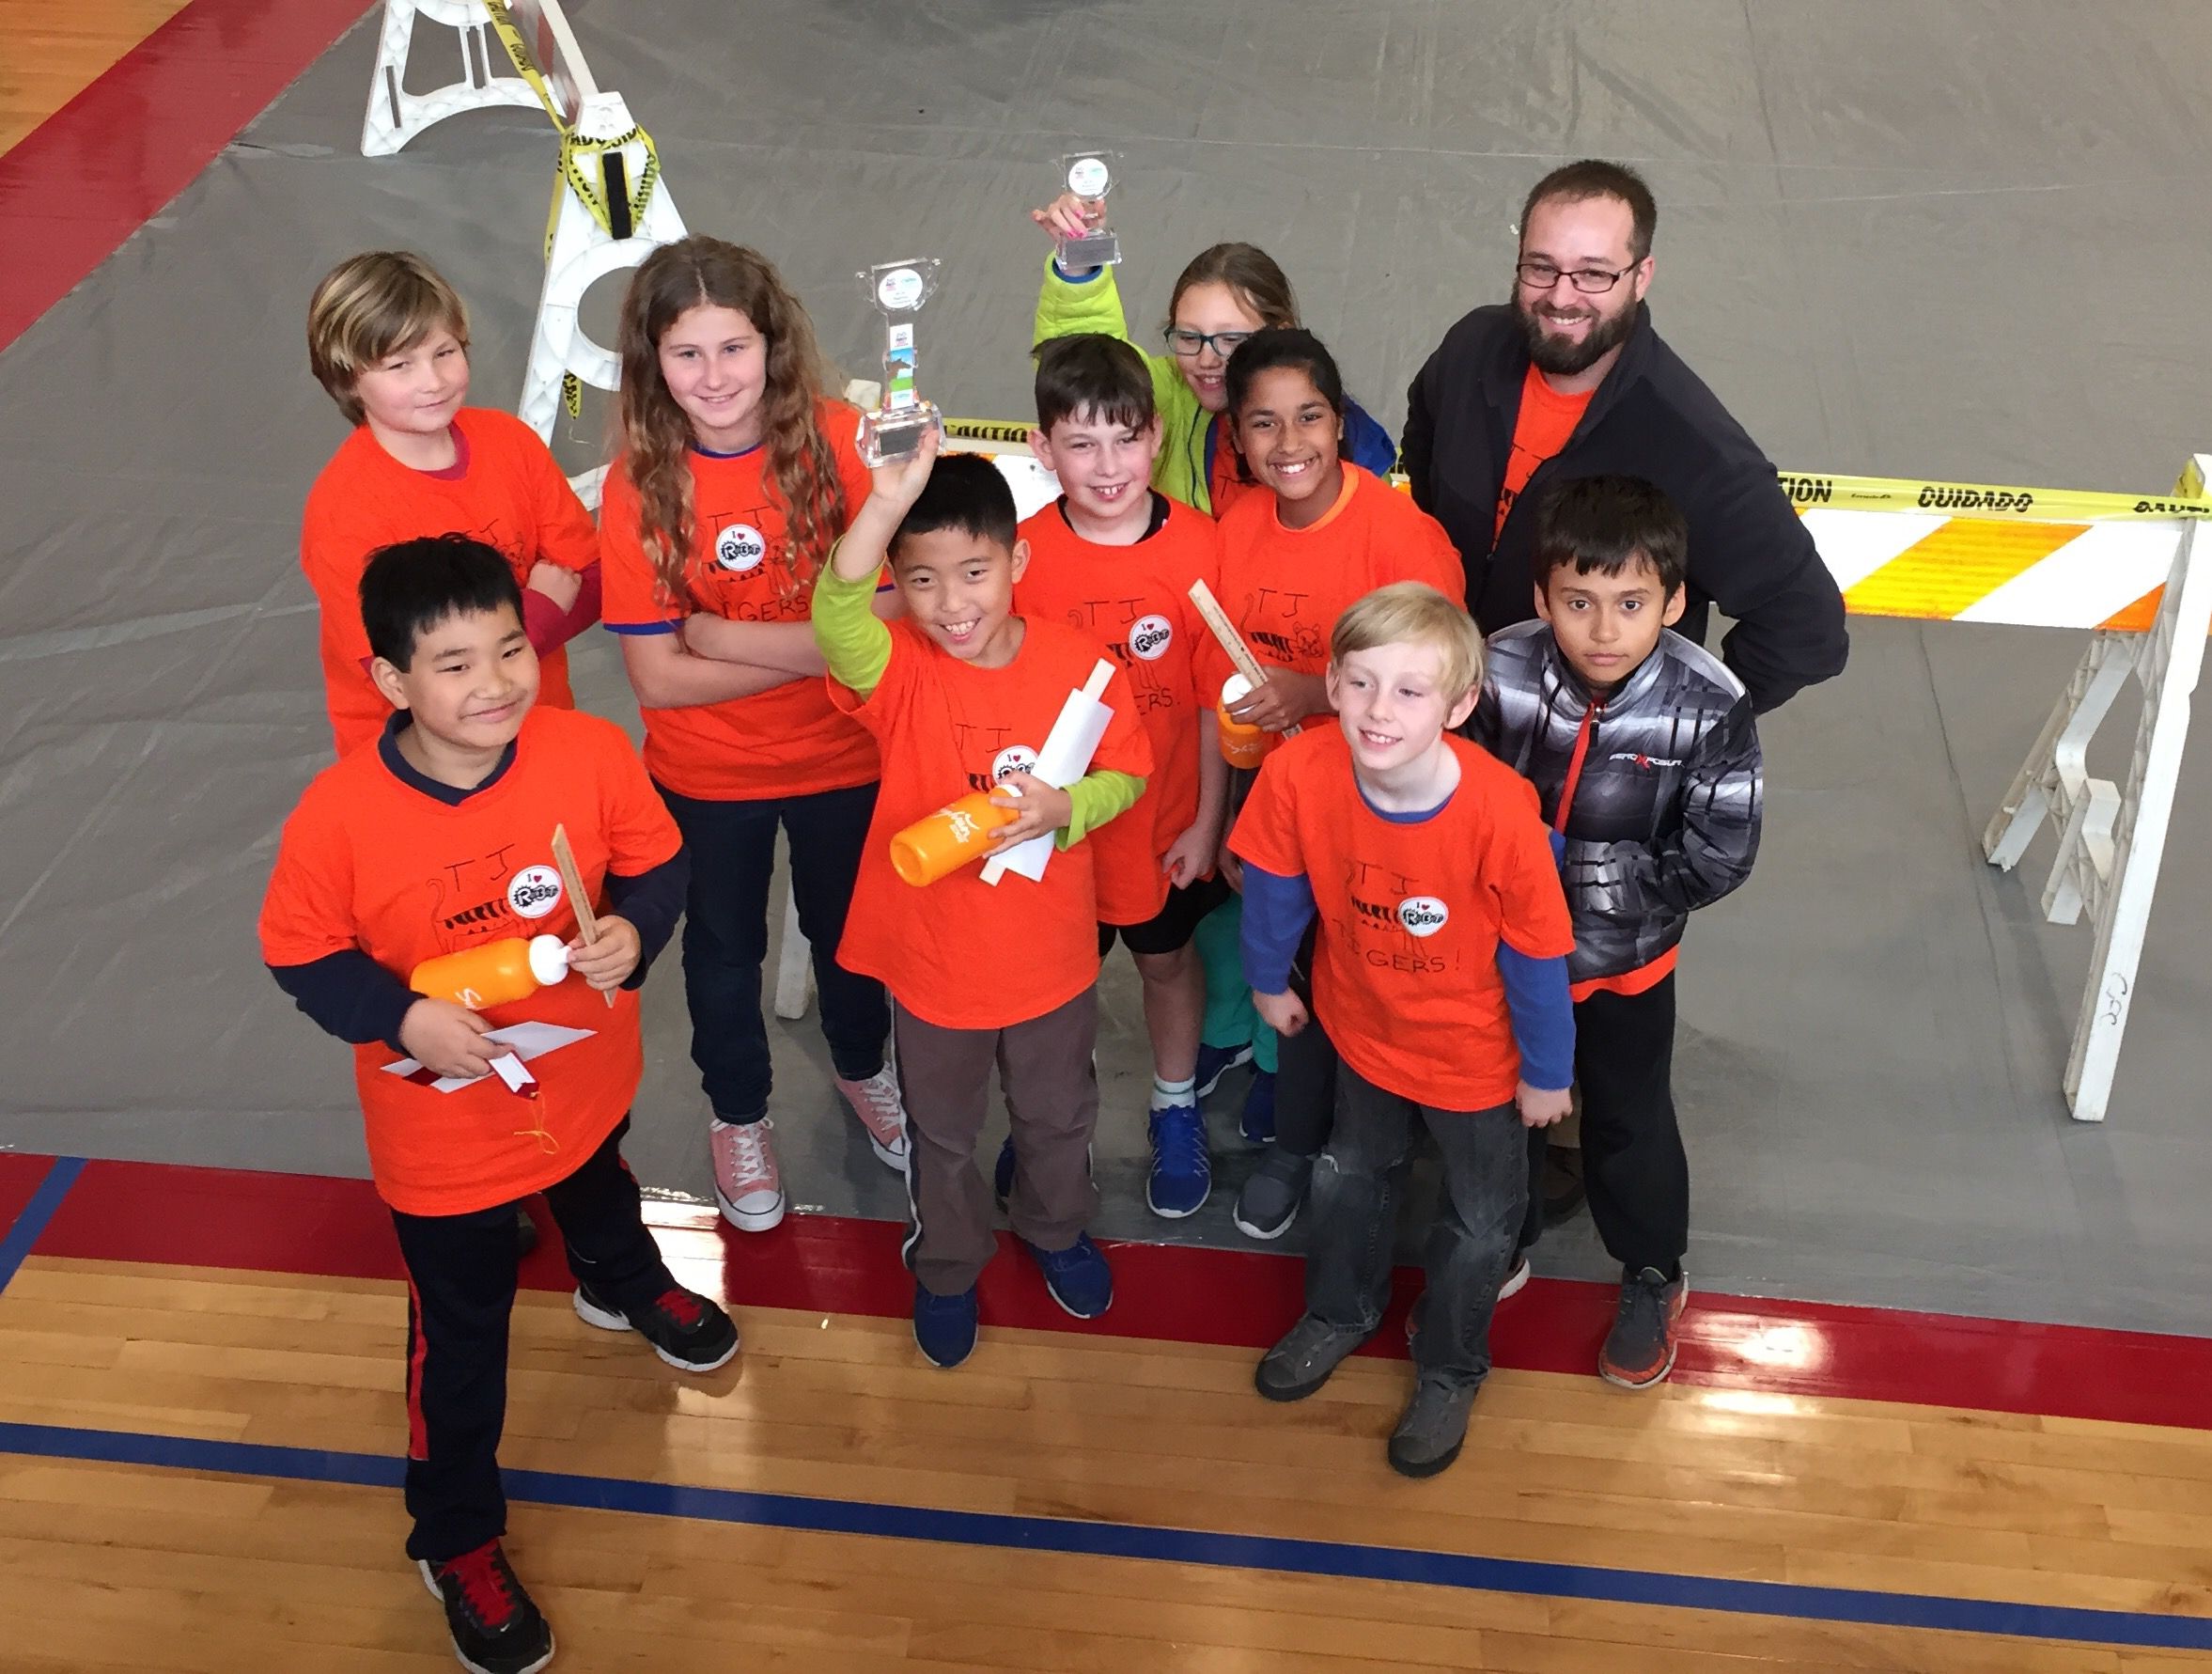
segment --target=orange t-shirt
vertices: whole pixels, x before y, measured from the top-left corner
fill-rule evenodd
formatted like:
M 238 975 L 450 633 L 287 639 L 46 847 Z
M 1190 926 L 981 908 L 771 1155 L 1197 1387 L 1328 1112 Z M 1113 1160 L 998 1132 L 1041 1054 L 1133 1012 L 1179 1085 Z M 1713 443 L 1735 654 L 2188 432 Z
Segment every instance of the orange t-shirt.
M 1095 981 L 1098 968 L 1093 847 L 1089 838 L 1053 855 L 1039 882 L 1008 872 L 997 885 L 985 884 L 977 863 L 922 888 L 901 882 L 892 868 L 888 844 L 895 834 L 961 796 L 1031 766 L 1070 693 L 1084 686 L 1101 655 L 1095 639 L 1059 623 L 1024 618 L 1025 635 L 1013 660 L 1001 668 L 977 668 L 950 656 L 908 622 L 891 624 L 891 656 L 880 681 L 865 698 L 832 681 L 829 687 L 882 742 L 883 775 L 837 958 L 847 969 L 880 978 L 901 1006 L 928 1024 L 951 1029 L 997 1029 L 1036 1018 L 1074 999 Z M 1103 700 L 1114 712 L 1090 766 L 1145 777 L 1153 765 L 1128 681 L 1116 668 Z M 1141 803 L 1118 818 L 1141 818 Z
M 423 960 L 505 938 L 576 934 L 576 917 L 551 853 L 554 826 L 565 825 L 584 885 L 602 909 L 604 874 L 640 875 L 673 858 L 682 842 L 622 730 L 607 720 L 569 711 L 536 709 L 525 719 L 507 767 L 486 787 L 451 805 L 397 777 L 375 745 L 352 753 L 314 779 L 287 822 L 258 925 L 264 960 L 272 965 L 301 965 L 355 947 L 405 980 Z M 469 1212 L 509 1201 L 565 1178 L 592 1154 L 630 1107 L 642 1072 L 637 993 L 619 992 L 615 1008 L 573 976 L 484 1015 L 496 1027 L 533 1021 L 592 1033 L 528 1061 L 540 1096 L 525 1101 L 493 1076 L 447 1093 L 386 1072 L 396 1055 L 382 1042 L 355 1046 L 355 1070 L 373 1175 L 382 1197 L 399 1212 L 428 1216 Z
M 1242 499 L 1222 524 L 1221 603 L 1261 662 L 1316 676 L 1326 671 L 1331 634 L 1340 614 L 1368 591 L 1407 579 L 1425 582 L 1463 604 L 1466 574 L 1459 555 L 1439 523 L 1382 480 L 1347 461 L 1343 494 L 1329 515 L 1303 531 L 1283 526 L 1272 493 Z M 1200 688 L 1217 696 L 1234 666 L 1208 634 L 1199 663 Z M 1309 719 L 1333 727 L 1334 717 L 1324 709 Z
M 731 457 L 691 452 L 694 512 L 693 548 L 685 574 L 690 599 L 672 602 L 660 596 L 655 571 L 641 540 L 639 498 L 620 459 L 605 479 L 600 524 L 603 623 L 616 634 L 670 634 L 695 609 L 740 622 L 807 622 L 813 582 L 792 587 L 787 547 L 789 537 L 784 505 L 768 474 L 764 445 Z M 864 728 L 835 708 L 821 678 L 796 680 L 763 692 L 708 705 L 644 709 L 645 760 L 655 780 L 682 796 L 713 801 L 746 801 L 849 789 L 878 777 L 877 748 Z M 834 454 L 849 517 L 868 496 L 872 479 L 855 446 L 857 414 L 843 402 L 824 400 L 817 416 Z
M 1239 475 L 1240 457 L 1230 437 L 1230 427 L 1225 414 L 1213 415 L 1207 431 L 1212 451 L 1207 485 L 1211 517 L 1218 523 L 1237 502 L 1255 494 L 1271 496 L 1271 493 L 1256 482 L 1243 480 Z
M 1491 1108 L 1514 1098 L 1520 1064 L 1495 951 L 1501 941 L 1531 958 L 1565 957 L 1575 947 L 1572 926 L 1534 787 L 1472 743 L 1445 735 L 1460 767 L 1461 780 L 1440 812 L 1412 824 L 1385 819 L 1363 798 L 1341 727 L 1332 726 L 1289 741 L 1265 760 L 1229 841 L 1238 857 L 1277 876 L 1305 875 L 1315 894 L 1318 923 L 1313 983 L 1316 1010 L 1343 1059 L 1375 1087 L 1435 1108 L 1468 1111 Z
M 1532 363 L 1524 377 L 1523 386 L 1496 511 L 1493 542 L 1501 534 L 1513 505 L 1536 469 L 1565 447 L 1590 403 L 1595 389 L 1572 396 L 1555 393 L 1539 370 Z
M 309 492 L 302 523 L 302 565 L 320 610 L 320 649 L 330 717 L 340 757 L 376 740 L 392 710 L 363 667 L 371 653 L 362 621 L 357 589 L 370 553 L 397 541 L 451 532 L 470 535 L 498 549 L 509 559 L 520 585 L 540 559 L 577 572 L 599 560 L 598 531 L 544 442 L 522 420 L 502 412 L 464 407 L 451 426 L 462 457 L 451 472 L 428 473 L 404 465 L 385 452 L 366 425 L 356 428 L 329 462 Z M 564 647 L 540 654 L 539 706 L 573 708 Z
M 1117 662 L 1129 684 L 1155 764 L 1140 806 L 1107 824 L 1092 839 L 1099 920 L 1114 925 L 1144 924 L 1163 910 L 1169 888 L 1161 859 L 1196 819 L 1199 797 L 1200 717 L 1211 705 L 1198 689 L 1193 664 L 1200 643 L 1211 637 L 1188 596 L 1194 580 L 1219 587 L 1219 538 L 1213 523 L 1189 507 L 1162 496 L 1168 517 L 1156 532 L 1132 546 L 1098 545 L 1074 533 L 1058 504 L 1049 505 L 1020 526 L 1030 546 L 1029 565 L 1015 595 L 1015 609 L 1027 619 L 1066 622 L 1086 634 Z

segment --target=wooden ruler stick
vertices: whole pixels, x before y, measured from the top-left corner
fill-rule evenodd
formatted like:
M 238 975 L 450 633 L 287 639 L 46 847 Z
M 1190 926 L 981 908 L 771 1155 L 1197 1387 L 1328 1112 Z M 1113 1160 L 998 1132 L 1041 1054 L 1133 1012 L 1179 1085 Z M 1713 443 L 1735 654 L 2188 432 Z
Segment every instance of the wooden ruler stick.
M 1235 667 L 1255 689 L 1269 681 L 1268 671 L 1254 655 L 1205 581 L 1199 580 L 1192 583 L 1189 590 L 1190 599 Z M 1285 730 L 1285 736 L 1294 736 L 1302 729 L 1294 723 Z
M 551 844 L 555 863 L 575 912 L 581 939 L 587 947 L 595 944 L 599 933 L 596 913 L 585 889 L 563 824 L 556 824 Z M 602 991 L 602 997 L 609 1009 L 616 1004 L 615 991 Z

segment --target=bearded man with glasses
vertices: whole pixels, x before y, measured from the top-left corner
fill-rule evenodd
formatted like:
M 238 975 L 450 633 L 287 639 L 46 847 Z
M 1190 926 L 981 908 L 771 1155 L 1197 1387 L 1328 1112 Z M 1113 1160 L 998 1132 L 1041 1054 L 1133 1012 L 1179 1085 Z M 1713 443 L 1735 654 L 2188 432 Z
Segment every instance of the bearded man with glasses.
M 1401 454 L 1416 501 L 1450 532 L 1467 568 L 1469 607 L 1487 634 L 1534 617 L 1534 492 L 1556 480 L 1615 473 L 1650 479 L 1676 505 L 1689 522 L 1688 607 L 1675 631 L 1702 643 L 1709 604 L 1735 619 L 1721 652 L 1762 712 L 1842 670 L 1848 651 L 1841 595 L 1761 451 L 1707 387 L 1655 332 L 1644 298 L 1652 278 L 1656 206 L 1645 181 L 1625 165 L 1585 160 L 1557 169 L 1536 183 L 1524 203 L 1511 303 L 1476 308 L 1454 325 L 1411 384 Z
M 1652 279 L 1656 206 L 1645 181 L 1625 165 L 1586 160 L 1558 168 L 1534 184 L 1523 205 L 1511 303 L 1476 308 L 1454 325 L 1411 384 L 1401 457 L 1417 503 L 1445 525 L 1466 564 L 1468 606 L 1487 635 L 1536 617 L 1533 552 L 1540 491 L 1552 483 L 1610 474 L 1648 479 L 1680 510 L 1688 525 L 1686 606 L 1675 632 L 1702 645 L 1710 605 L 1735 619 L 1721 654 L 1761 712 L 1844 669 L 1848 646 L 1841 594 L 1758 446 L 1654 329 L 1644 298 Z M 1532 1192 L 1523 1246 L 1581 1205 L 1583 1167 L 1572 1123 L 1532 1133 Z

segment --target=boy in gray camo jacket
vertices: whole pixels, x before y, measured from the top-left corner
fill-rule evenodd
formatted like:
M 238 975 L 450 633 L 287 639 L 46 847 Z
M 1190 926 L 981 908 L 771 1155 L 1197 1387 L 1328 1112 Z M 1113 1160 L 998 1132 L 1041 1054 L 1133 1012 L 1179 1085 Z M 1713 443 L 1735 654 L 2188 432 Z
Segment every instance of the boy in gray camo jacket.
M 1663 493 L 1640 478 L 1606 475 L 1557 483 L 1539 508 L 1534 566 L 1538 618 L 1491 636 L 1485 683 L 1468 732 L 1535 786 L 1558 852 L 1577 943 L 1568 966 L 1575 1013 L 1583 1168 L 1592 1214 L 1608 1251 L 1624 1267 L 1620 1302 L 1597 1368 L 1606 1380 L 1634 1389 L 1659 1384 L 1675 1364 L 1676 1322 L 1685 1303 L 1690 1178 L 1671 1089 L 1676 954 L 1689 914 L 1727 895 L 1747 878 L 1759 846 L 1762 760 L 1750 697 L 1721 660 L 1668 629 L 1686 607 L 1687 525 Z M 1532 1195 L 1522 1248 L 1541 1231 L 1543 1130 L 1532 1131 Z

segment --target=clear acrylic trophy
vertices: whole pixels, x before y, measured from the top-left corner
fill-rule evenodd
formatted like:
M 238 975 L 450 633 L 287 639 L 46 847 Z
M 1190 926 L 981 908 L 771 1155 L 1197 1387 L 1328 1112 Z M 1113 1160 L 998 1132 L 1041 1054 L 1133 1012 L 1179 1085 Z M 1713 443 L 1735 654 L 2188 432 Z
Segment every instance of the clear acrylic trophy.
M 1105 223 L 1105 200 L 1114 184 L 1113 166 L 1120 162 L 1119 152 L 1093 149 L 1063 155 L 1058 162 L 1067 191 L 1080 199 L 1087 228 L 1082 236 L 1059 240 L 1056 259 L 1063 272 L 1075 273 L 1118 264 L 1121 259 L 1118 237 Z
M 886 323 L 887 334 L 882 390 L 878 409 L 864 414 L 858 442 L 864 460 L 872 467 L 913 454 L 932 429 L 942 433 L 942 420 L 937 406 L 918 396 L 915 383 L 914 317 L 936 290 L 942 263 L 939 258 L 882 263 L 857 275 Z

